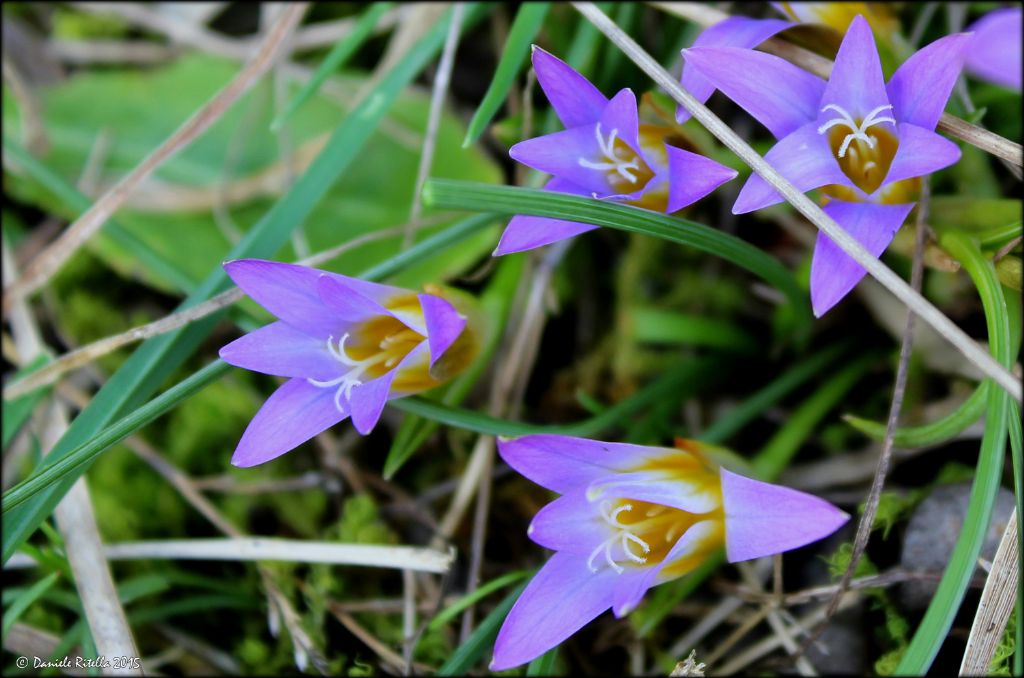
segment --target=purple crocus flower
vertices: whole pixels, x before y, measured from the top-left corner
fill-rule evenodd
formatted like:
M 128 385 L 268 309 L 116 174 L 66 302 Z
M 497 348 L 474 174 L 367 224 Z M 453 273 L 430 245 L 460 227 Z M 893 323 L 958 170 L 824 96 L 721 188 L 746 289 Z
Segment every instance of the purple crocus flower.
M 538 511 L 526 532 L 533 541 L 556 552 L 531 581 L 510 612 L 497 636 L 491 670 L 504 670 L 529 661 L 557 645 L 609 608 L 620 618 L 636 607 L 649 587 L 680 577 L 696 568 L 724 545 L 729 562 L 748 560 L 797 548 L 829 535 L 845 523 L 850 516 L 823 500 L 791 489 L 747 478 L 715 465 L 706 454 L 713 449 L 695 441 L 678 441 L 678 449 L 603 442 L 556 435 L 533 435 L 498 442 L 498 452 L 508 464 L 534 482 L 562 495 Z
M 955 163 L 961 155 L 958 146 L 934 132 L 972 40 L 969 33 L 943 37 L 913 54 L 885 84 L 874 40 L 867 22 L 860 15 L 852 21 L 836 57 L 831 76 L 827 82 L 775 56 L 747 49 L 725 47 L 684 49 L 686 62 L 768 128 L 779 141 L 764 158 L 801 190 L 822 189 L 825 211 L 876 257 L 884 251 L 911 210 L 920 192 L 920 177 Z M 846 295 L 865 274 L 865 270 L 823 234 L 819 232 L 812 263 L 810 284 L 813 312 L 820 317 Z M 738 196 L 732 212 L 742 214 L 784 201 L 782 197 L 757 174 L 750 177 Z
M 736 175 L 735 171 L 705 157 L 664 142 L 671 130 L 654 125 L 640 124 L 635 96 L 630 89 L 621 89 L 610 101 L 589 81 L 565 63 L 542 49 L 533 47 L 532 61 L 538 81 L 567 130 L 516 143 L 509 152 L 512 159 L 554 176 L 544 187 L 548 190 L 616 201 L 667 213 L 674 212 L 693 203 Z M 494 253 L 500 255 L 532 249 L 598 228 L 589 224 L 517 214 L 509 223 Z
M 231 460 L 235 466 L 248 467 L 272 460 L 350 416 L 357 430 L 365 435 L 376 425 L 386 401 L 432 388 L 454 376 L 471 362 L 477 351 L 476 334 L 466 320 L 474 314 L 467 300 L 453 291 L 432 286 L 422 294 L 298 265 L 244 258 L 223 264 L 227 273 L 241 289 L 280 320 L 242 336 L 219 350 L 221 358 L 232 365 L 267 374 L 289 378 L 266 401 L 247 427 Z
M 1022 9 L 1017 7 L 994 10 L 986 14 L 967 29 L 975 34 L 966 58 L 965 69 L 971 74 L 988 81 L 1014 89 L 1019 92 L 1022 88 Z

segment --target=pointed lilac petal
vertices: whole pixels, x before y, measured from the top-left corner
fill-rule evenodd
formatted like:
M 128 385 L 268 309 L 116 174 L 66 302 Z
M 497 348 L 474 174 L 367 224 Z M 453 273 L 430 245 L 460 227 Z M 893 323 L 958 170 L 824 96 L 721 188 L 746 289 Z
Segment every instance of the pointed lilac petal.
M 666 213 L 671 213 L 689 205 L 704 197 L 722 184 L 737 176 L 737 172 L 706 157 L 666 144 L 669 167 L 669 197 Z
M 323 304 L 317 292 L 317 281 L 323 272 L 309 267 L 255 259 L 242 259 L 226 262 L 223 267 L 233 281 L 254 300 L 278 318 L 314 337 L 326 339 L 328 335 L 339 335 L 339 318 Z
M 534 45 L 532 55 L 532 61 L 538 82 L 564 126 L 568 128 L 596 123 L 608 102 L 607 98 L 588 80 L 563 61 Z
M 926 175 L 952 165 L 960 159 L 961 151 L 956 144 L 928 129 L 905 123 L 900 123 L 898 133 L 899 145 L 883 185 L 910 178 Z
M 611 536 L 610 527 L 600 516 L 599 507 L 587 500 L 585 486 L 572 490 L 541 508 L 530 523 L 527 533 L 531 540 L 539 545 L 552 550 L 566 552 L 588 557 L 594 549 Z
M 336 316 L 351 322 L 355 322 L 382 315 L 394 317 L 411 329 L 424 336 L 427 332 L 420 308 L 400 310 L 383 305 L 405 296 L 412 297 L 412 293 L 395 287 L 380 285 L 338 275 L 324 274 L 317 280 L 317 290 L 321 300 Z
M 887 86 L 889 101 L 893 106 L 893 115 L 900 123 L 910 123 L 932 131 L 942 114 L 962 67 L 966 55 L 972 44 L 972 35 L 965 33 L 959 33 L 938 39 L 915 53 L 900 66 L 891 78 Z
M 418 294 L 423 313 L 430 353 L 430 366 L 433 367 L 436 362 L 460 336 L 467 323 L 466 317 L 459 313 L 451 303 L 440 297 L 429 294 Z
M 618 498 L 649 502 L 675 508 L 692 513 L 706 513 L 719 507 L 721 502 L 719 489 L 716 482 L 712 484 L 703 482 L 705 473 L 696 474 L 691 478 L 685 478 L 680 474 L 672 474 L 662 471 L 649 471 L 623 472 L 605 475 L 591 482 L 587 489 L 587 497 L 592 501 L 598 501 L 602 498 Z
M 868 203 L 855 203 L 833 200 L 823 208 L 826 213 L 856 239 L 874 256 L 879 257 L 889 244 L 913 207 L 913 204 L 888 205 Z M 810 277 L 810 290 L 814 315 L 819 318 L 850 292 L 866 273 L 865 269 L 842 250 L 823 232 L 819 232 L 812 261 Z
M 326 338 L 315 338 L 282 321 L 277 321 L 246 334 L 220 349 L 219 354 L 224 361 L 234 366 L 275 376 L 311 378 L 321 380 L 331 379 L 339 374 L 339 363 L 332 356 L 327 347 Z
M 349 403 L 353 424 L 361 435 L 368 435 L 377 423 L 388 400 L 400 396 L 392 387 L 397 377 L 410 366 L 427 358 L 427 342 L 422 342 L 406 355 L 393 369 L 381 376 L 353 387 Z
M 966 67 L 970 73 L 988 81 L 1020 91 L 1022 87 L 1022 9 L 1018 6 L 991 11 L 967 29 L 975 34 L 967 54 Z
M 620 578 L 627 576 L 631 573 L 618 574 L 610 568 L 604 568 L 595 573 L 588 569 L 585 557 L 567 553 L 555 553 L 533 578 L 510 611 L 497 636 L 494 648 L 494 657 L 490 665 L 492 671 L 505 670 L 528 662 L 559 644 L 609 608 L 612 603 L 612 593 Z
M 832 71 L 821 100 L 821 107 L 832 105 L 839 106 L 853 118 L 858 119 L 865 117 L 878 107 L 889 105 L 879 57 L 870 26 L 862 15 L 857 15 L 850 24 L 836 57 Z M 840 112 L 830 109 L 818 112 L 819 125 L 841 116 Z M 881 111 L 876 117 L 891 117 L 890 111 Z
M 766 127 L 775 137 L 780 139 L 817 118 L 825 86 L 824 81 L 778 57 L 754 50 L 727 47 L 715 48 L 694 48 L 682 50 L 687 63 L 709 79 L 721 91 Z
M 737 562 L 775 554 L 801 547 L 830 535 L 849 520 L 849 515 L 822 499 L 796 490 L 747 478 L 730 472 L 723 468 L 721 472 L 725 515 L 726 549 L 728 562 Z
M 691 47 L 721 47 L 752 48 L 779 32 L 793 25 L 788 22 L 776 19 L 754 19 L 738 16 L 733 16 L 710 27 L 701 33 Z M 715 84 L 691 65 L 684 62 L 681 78 L 681 86 L 702 103 L 706 102 L 716 88 Z M 691 115 L 680 105 L 676 113 L 677 122 L 681 124 L 687 121 Z
M 620 618 L 631 612 L 640 602 L 647 591 L 653 586 L 666 580 L 660 576 L 663 570 L 676 562 L 704 551 L 720 549 L 720 542 L 716 540 L 721 528 L 715 520 L 704 520 L 696 523 L 686 530 L 673 546 L 662 562 L 654 566 L 637 568 L 642 573 L 617 585 L 614 592 L 612 611 L 616 617 Z M 685 573 L 674 573 L 674 577 Z
M 535 434 L 512 439 L 499 439 L 497 446 L 501 458 L 518 472 L 543 487 L 563 494 L 580 487 L 586 487 L 591 483 L 612 473 L 635 469 L 671 456 L 681 454 L 679 450 L 619 443 L 612 443 L 552 434 Z
M 817 132 L 817 123 L 811 122 L 781 140 L 765 155 L 765 160 L 803 192 L 826 185 L 835 184 L 852 186 L 832 154 L 826 138 Z M 782 196 L 758 174 L 752 174 L 741 190 L 733 207 L 733 214 L 742 214 L 783 202 Z
M 232 464 L 239 467 L 251 467 L 273 459 L 293 449 L 321 432 L 345 419 L 347 415 L 338 410 L 335 404 L 335 388 L 318 388 L 302 378 L 292 378 L 281 386 L 267 399 L 248 425 L 231 459 Z
M 556 219 L 523 215 L 517 215 L 510 220 L 492 256 L 499 256 L 533 249 L 596 229 L 598 226 Z

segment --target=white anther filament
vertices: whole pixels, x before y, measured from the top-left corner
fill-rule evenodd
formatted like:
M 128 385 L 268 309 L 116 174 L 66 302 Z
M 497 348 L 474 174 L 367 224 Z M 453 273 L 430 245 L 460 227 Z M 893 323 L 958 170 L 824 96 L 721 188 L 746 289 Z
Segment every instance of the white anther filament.
M 629 170 L 639 170 L 640 166 L 637 158 L 628 161 L 617 156 L 615 146 L 618 130 L 614 127 L 606 139 L 602 135 L 600 122 L 595 125 L 595 134 L 599 148 L 608 162 L 594 162 L 580 157 L 578 161 L 579 165 L 586 168 L 605 171 L 610 170 L 617 172 L 622 178 L 632 183 L 636 183 L 637 179 Z
M 618 543 L 625 558 L 636 563 L 646 563 L 646 555 L 637 555 L 629 544 L 635 544 L 643 554 L 649 553 L 651 549 L 648 543 L 633 533 L 628 526 L 621 523 L 618 519 L 618 515 L 632 510 L 632 504 L 623 504 L 612 510 L 610 501 L 603 501 L 600 506 L 600 513 L 605 522 L 615 529 L 614 533 L 592 551 L 587 561 L 588 569 L 594 573 L 599 572 L 594 561 L 603 552 L 606 564 L 617 573 L 621 574 L 625 570 L 616 560 L 612 553 L 613 547 Z
M 398 360 L 400 356 L 391 356 L 387 353 L 379 353 L 362 360 L 355 360 L 349 356 L 344 346 L 350 335 L 346 333 L 339 338 L 336 347 L 333 343 L 333 335 L 327 338 L 327 348 L 332 357 L 342 364 L 351 368 L 340 376 L 330 380 L 318 380 L 307 377 L 307 382 L 314 386 L 321 388 L 329 388 L 337 386 L 334 397 L 334 405 L 340 413 L 344 414 L 345 410 L 342 400 L 342 396 L 349 400 L 353 388 L 363 383 L 361 378 L 364 372 L 370 367 L 381 362 L 385 362 L 385 366 L 389 367 Z
M 838 152 L 838 158 L 844 158 L 851 141 L 860 140 L 864 142 L 872 149 L 875 145 L 875 140 L 873 136 L 869 136 L 865 133 L 868 128 L 881 123 L 888 122 L 896 126 L 896 122 L 894 118 L 888 116 L 882 117 L 876 117 L 882 112 L 893 108 L 892 105 L 884 105 L 876 107 L 866 116 L 858 126 L 848 111 L 836 104 L 828 104 L 821 109 L 822 112 L 833 110 L 839 113 L 839 117 L 831 119 L 818 128 L 818 133 L 823 134 L 833 126 L 845 126 L 853 131 L 844 138 Z

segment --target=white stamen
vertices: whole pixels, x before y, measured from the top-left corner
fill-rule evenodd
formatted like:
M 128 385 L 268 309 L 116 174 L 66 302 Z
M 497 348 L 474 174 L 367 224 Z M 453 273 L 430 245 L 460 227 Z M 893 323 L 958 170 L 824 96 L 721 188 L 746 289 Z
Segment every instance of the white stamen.
M 858 127 L 851 114 L 837 104 L 828 104 L 821 109 L 822 112 L 833 110 L 839 113 L 839 117 L 829 120 L 818 128 L 818 133 L 823 134 L 833 126 L 845 126 L 853 131 L 844 138 L 838 152 L 838 158 L 844 158 L 851 141 L 860 140 L 866 143 L 870 149 L 875 147 L 875 137 L 869 136 L 865 133 L 868 128 L 884 122 L 888 122 L 896 126 L 896 122 L 893 117 L 875 117 L 885 110 L 892 109 L 892 105 L 883 105 L 875 108 L 864 118 Z
M 619 521 L 618 517 L 621 513 L 631 511 L 633 507 L 629 504 L 623 504 L 613 509 L 610 501 L 606 500 L 600 504 L 599 509 L 601 515 L 605 522 L 615 529 L 614 533 L 592 551 L 587 561 L 587 567 L 592 573 L 597 573 L 598 569 L 594 563 L 599 554 L 603 553 L 607 565 L 620 574 L 624 571 L 623 567 L 617 563 L 612 553 L 612 548 L 618 543 L 625 558 L 636 563 L 645 563 L 647 558 L 643 555 L 637 555 L 629 544 L 635 544 L 645 555 L 651 551 L 649 544 L 630 530 L 630 526 Z
M 639 162 L 635 157 L 629 161 L 618 157 L 614 146 L 618 131 L 616 127 L 612 129 L 607 139 L 602 136 L 600 122 L 595 125 L 595 135 L 603 156 L 610 162 L 595 162 L 582 158 L 578 158 L 578 164 L 584 168 L 606 171 L 610 170 L 616 172 L 624 179 L 632 183 L 636 183 L 637 179 L 629 170 L 640 170 Z
M 330 388 L 338 386 L 334 396 L 334 404 L 339 413 L 345 414 L 345 408 L 341 398 L 350 399 L 353 387 L 363 384 L 362 375 L 368 368 L 385 360 L 385 367 L 398 360 L 398 357 L 390 357 L 385 353 L 372 355 L 364 360 L 355 360 L 349 356 L 344 346 L 350 335 L 345 332 L 337 342 L 337 347 L 333 343 L 333 335 L 327 338 L 327 349 L 331 356 L 340 363 L 351 368 L 340 376 L 330 380 L 318 380 L 307 377 L 307 382 L 318 388 Z

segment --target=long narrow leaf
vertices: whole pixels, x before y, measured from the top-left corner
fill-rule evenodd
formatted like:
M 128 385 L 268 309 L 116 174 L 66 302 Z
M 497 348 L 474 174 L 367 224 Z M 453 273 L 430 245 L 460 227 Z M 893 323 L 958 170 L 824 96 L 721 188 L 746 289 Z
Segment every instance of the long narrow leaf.
M 988 528 L 1003 469 L 1010 405 L 1010 395 L 1002 388 L 989 388 L 985 428 L 967 510 L 959 537 L 935 594 L 896 670 L 899 675 L 922 675 L 927 672 L 947 635 L 967 589 Z M 960 261 L 978 289 L 984 307 L 992 353 L 1001 364 L 1008 367 L 1012 361 L 1006 304 L 992 263 L 983 257 L 975 244 L 962 234 L 950 232 L 941 237 L 940 245 Z
M 604 226 L 647 235 L 695 248 L 722 258 L 753 273 L 781 291 L 798 312 L 805 329 L 810 318 L 806 294 L 796 283 L 794 276 L 777 260 L 756 247 L 734 236 L 693 221 L 615 203 L 537 189 L 489 185 L 471 182 L 433 179 L 427 182 L 423 190 L 424 204 L 439 208 L 487 211 L 548 217 Z
M 516 76 L 520 69 L 541 26 L 549 8 L 549 2 L 532 2 L 521 4 L 508 35 L 497 69 L 485 96 L 470 122 L 463 146 L 469 146 L 480 136 L 507 97 Z

